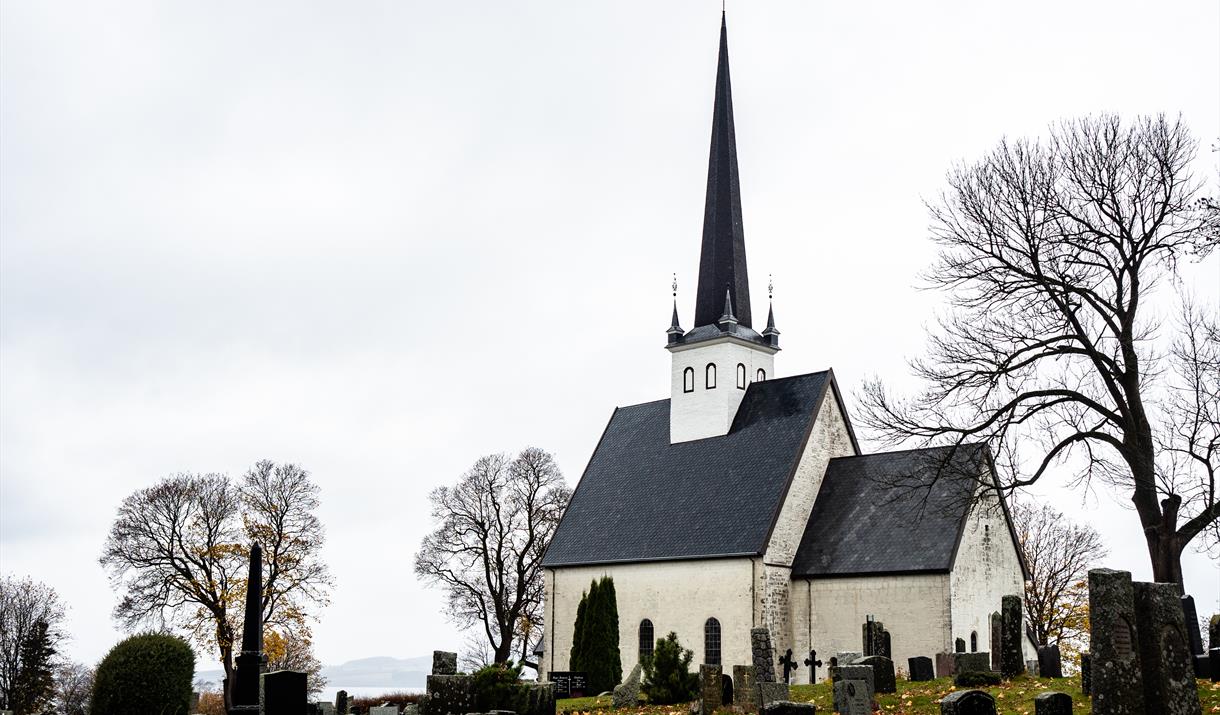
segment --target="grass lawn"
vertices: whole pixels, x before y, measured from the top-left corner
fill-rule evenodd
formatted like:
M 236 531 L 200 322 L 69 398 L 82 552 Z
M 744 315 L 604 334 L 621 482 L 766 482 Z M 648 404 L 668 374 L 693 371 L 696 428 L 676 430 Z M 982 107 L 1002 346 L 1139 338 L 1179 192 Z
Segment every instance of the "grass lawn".
M 1091 713 L 1090 701 L 1080 693 L 1079 678 L 1049 679 L 1024 676 L 998 686 L 981 688 L 996 696 L 998 715 L 1034 715 L 1033 699 L 1040 693 L 1053 690 L 1068 693 L 1073 699 L 1075 713 Z M 898 693 L 883 694 L 878 697 L 881 712 L 899 715 L 939 715 L 939 699 L 956 689 L 949 677 L 931 681 L 914 683 L 901 679 L 897 681 Z M 832 713 L 832 687 L 827 681 L 816 685 L 796 685 L 791 688 L 792 700 L 815 703 L 819 713 Z M 558 700 L 559 713 L 577 713 L 611 709 L 610 697 Z M 1203 713 L 1220 713 L 1220 685 L 1201 679 L 1198 683 Z M 651 715 L 686 715 L 688 711 L 685 705 L 641 706 L 630 712 Z

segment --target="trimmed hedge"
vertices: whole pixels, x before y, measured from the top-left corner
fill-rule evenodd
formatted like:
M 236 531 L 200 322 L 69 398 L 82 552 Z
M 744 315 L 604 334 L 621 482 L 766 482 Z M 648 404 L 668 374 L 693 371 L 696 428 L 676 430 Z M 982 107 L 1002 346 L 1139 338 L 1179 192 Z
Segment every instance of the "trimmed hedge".
M 187 715 L 190 706 L 195 665 L 195 653 L 185 641 L 172 635 L 149 633 L 130 637 L 116 644 L 97 667 L 90 711 L 91 715 L 129 715 L 133 713 L 146 713 L 150 715 Z

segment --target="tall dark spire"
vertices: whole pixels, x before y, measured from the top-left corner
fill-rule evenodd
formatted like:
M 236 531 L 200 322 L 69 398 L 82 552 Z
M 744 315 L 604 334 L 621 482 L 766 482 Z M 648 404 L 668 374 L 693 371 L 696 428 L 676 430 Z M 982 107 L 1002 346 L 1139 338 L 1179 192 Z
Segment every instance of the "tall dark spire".
M 695 315 L 695 327 L 716 324 L 725 306 L 721 288 L 727 284 L 738 322 L 747 328 L 752 326 L 742 215 L 729 70 L 726 23 L 722 12 L 722 18 L 703 232 Z
M 245 603 L 242 643 L 242 652 L 261 652 L 263 648 L 262 619 L 262 553 L 260 544 L 254 543 L 250 551 L 250 561 Z

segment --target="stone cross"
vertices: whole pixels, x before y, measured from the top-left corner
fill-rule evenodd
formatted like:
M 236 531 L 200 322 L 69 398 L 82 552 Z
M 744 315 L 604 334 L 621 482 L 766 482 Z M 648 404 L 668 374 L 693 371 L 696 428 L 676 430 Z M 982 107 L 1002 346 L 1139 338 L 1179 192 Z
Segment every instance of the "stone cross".
M 798 664 L 793 657 L 792 649 L 787 649 L 784 655 L 778 661 L 783 668 L 783 682 L 787 683 L 790 682 L 790 673 L 797 668 Z
M 808 657 L 804 659 L 803 663 L 810 668 L 810 684 L 816 684 L 817 682 L 816 674 L 817 668 L 823 665 L 821 660 L 816 659 L 816 650 L 810 650 Z

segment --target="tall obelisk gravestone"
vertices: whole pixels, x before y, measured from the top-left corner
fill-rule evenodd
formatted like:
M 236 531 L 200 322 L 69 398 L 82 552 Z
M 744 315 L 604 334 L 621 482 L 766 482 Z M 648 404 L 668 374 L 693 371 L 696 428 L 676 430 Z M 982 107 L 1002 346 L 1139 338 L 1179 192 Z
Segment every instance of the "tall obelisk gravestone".
M 266 662 L 263 650 L 261 613 L 262 607 L 262 557 L 260 545 L 256 543 L 251 547 L 249 573 L 246 597 L 241 652 L 236 656 L 231 695 L 232 706 L 228 715 L 257 715 L 260 711 L 260 676 Z

